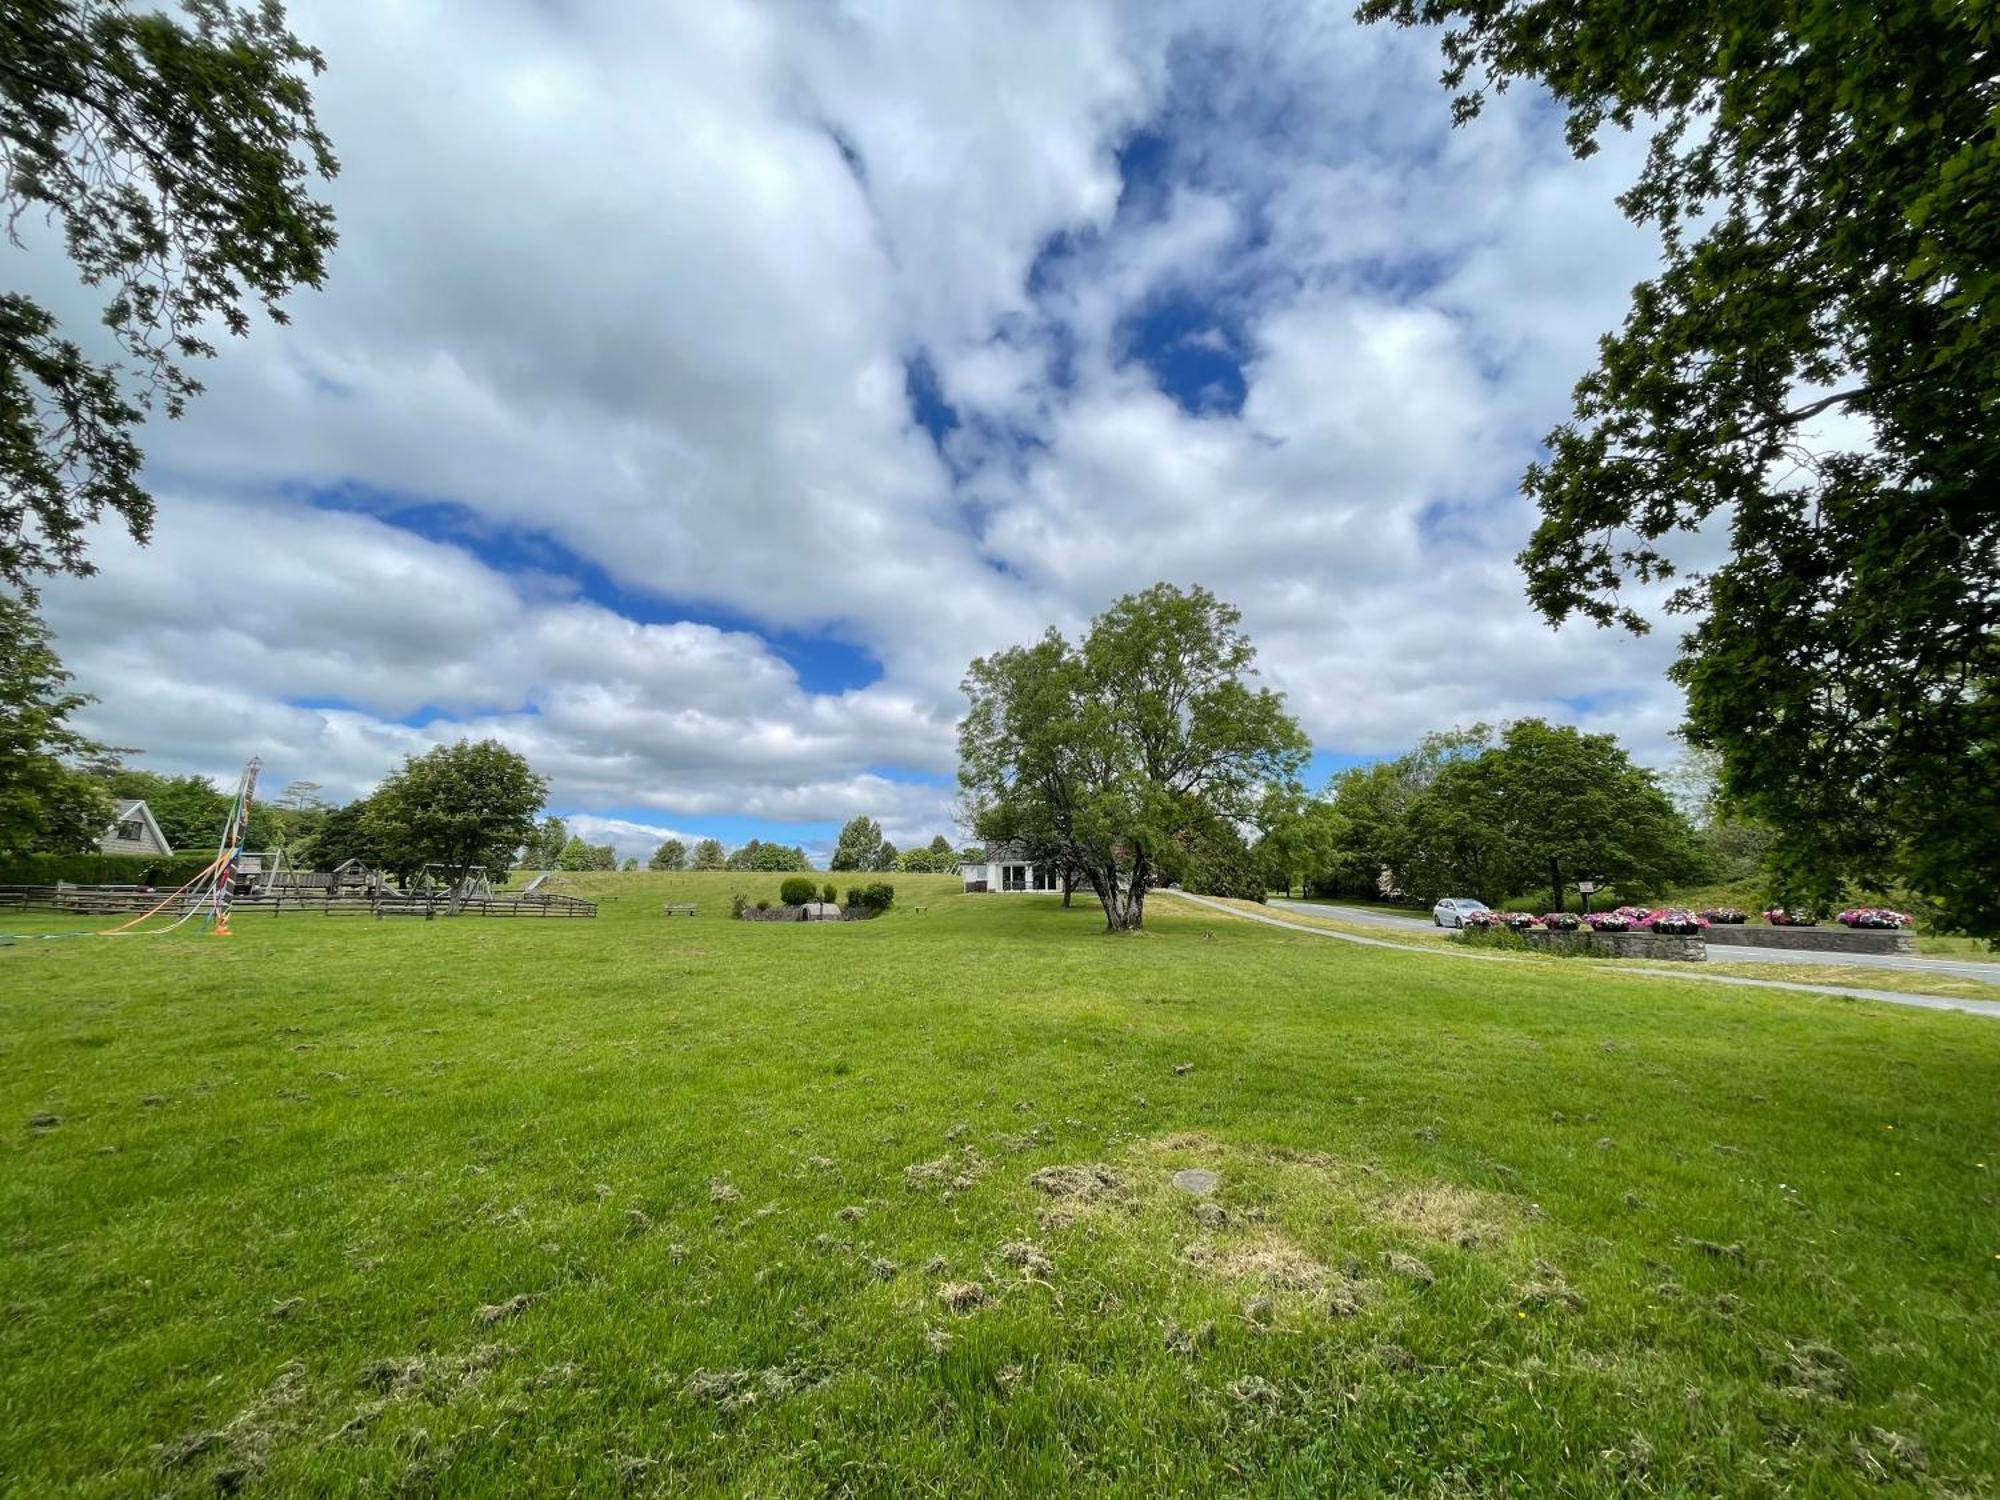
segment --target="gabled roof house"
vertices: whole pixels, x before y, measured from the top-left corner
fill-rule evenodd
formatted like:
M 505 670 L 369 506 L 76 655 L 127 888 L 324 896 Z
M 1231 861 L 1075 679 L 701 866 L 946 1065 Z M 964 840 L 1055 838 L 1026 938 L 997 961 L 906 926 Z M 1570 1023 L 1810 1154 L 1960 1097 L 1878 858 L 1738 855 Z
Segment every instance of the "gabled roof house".
M 98 840 L 99 851 L 103 854 L 172 857 L 173 850 L 145 801 L 138 799 L 120 799 L 117 804 L 116 818 Z

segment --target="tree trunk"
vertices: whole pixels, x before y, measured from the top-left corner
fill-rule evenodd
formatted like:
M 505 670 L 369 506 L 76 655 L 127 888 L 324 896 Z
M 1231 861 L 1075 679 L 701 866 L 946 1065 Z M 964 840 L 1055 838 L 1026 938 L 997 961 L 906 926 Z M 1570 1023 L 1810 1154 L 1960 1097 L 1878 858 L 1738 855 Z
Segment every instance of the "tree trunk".
M 1107 931 L 1126 932 L 1141 930 L 1143 921 L 1144 877 L 1143 861 L 1136 865 L 1131 879 L 1121 887 L 1115 862 L 1108 862 L 1102 867 L 1086 868 L 1086 877 L 1097 895 L 1106 917 Z
M 1067 909 L 1071 908 L 1075 881 L 1074 870 L 1066 866 L 1062 872 L 1062 908 Z
M 1553 893 L 1553 904 L 1551 911 L 1558 913 L 1564 912 L 1564 888 L 1559 861 L 1552 856 L 1548 861 L 1548 871 Z

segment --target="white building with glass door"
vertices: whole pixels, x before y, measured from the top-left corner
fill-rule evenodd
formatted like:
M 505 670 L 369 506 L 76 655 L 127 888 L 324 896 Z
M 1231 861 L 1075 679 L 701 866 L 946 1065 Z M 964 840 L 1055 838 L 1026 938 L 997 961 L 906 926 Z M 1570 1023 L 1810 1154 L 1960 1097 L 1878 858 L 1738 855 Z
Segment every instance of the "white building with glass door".
M 1060 874 L 1055 864 L 1032 862 L 1015 846 L 996 844 L 987 847 L 983 860 L 961 860 L 960 870 L 966 892 L 1059 892 L 1061 888 Z

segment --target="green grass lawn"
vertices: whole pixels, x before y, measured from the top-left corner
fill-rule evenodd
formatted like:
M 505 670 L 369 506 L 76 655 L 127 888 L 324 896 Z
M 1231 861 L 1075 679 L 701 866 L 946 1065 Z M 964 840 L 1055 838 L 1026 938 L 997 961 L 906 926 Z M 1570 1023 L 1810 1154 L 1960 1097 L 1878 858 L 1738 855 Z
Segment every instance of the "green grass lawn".
M 901 904 L 931 891 L 930 910 L 858 925 L 730 923 L 729 893 L 774 894 L 778 877 L 620 875 L 571 881 L 613 900 L 599 921 L 240 918 L 237 935 L 25 943 L 0 951 L 0 1301 L 0 1480 L 12 1494 L 687 1494 L 1404 1493 L 1425 1495 L 1991 1493 L 2000 1463 L 2000 1025 L 1980 1018 L 1524 965 L 1461 965 L 1333 943 L 1159 901 L 1141 937 L 1108 938 L 1089 903 L 951 893 L 955 880 L 896 877 Z M 1199 1166 L 1221 1176 L 1212 1200 L 1178 1192 L 1171 1174 Z M 697 919 L 661 917 L 667 898 L 700 901 Z

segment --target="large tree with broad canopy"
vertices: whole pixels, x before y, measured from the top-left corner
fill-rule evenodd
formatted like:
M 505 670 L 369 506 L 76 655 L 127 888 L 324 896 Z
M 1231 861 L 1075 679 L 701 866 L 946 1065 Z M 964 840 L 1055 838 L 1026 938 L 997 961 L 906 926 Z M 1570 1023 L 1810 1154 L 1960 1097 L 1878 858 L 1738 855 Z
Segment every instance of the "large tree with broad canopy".
M 1240 613 L 1199 586 L 1185 591 L 1163 583 L 1117 600 L 1074 644 L 1052 629 L 1037 642 L 973 661 L 963 685 L 971 708 L 959 727 L 960 781 L 978 834 L 1060 854 L 1098 897 L 1111 931 L 1139 930 L 1148 888 L 1185 863 L 1188 849 L 1215 824 L 1254 825 L 1272 786 L 1295 788 L 1309 745 L 1275 691 L 1250 685 L 1254 648 L 1240 628 Z

